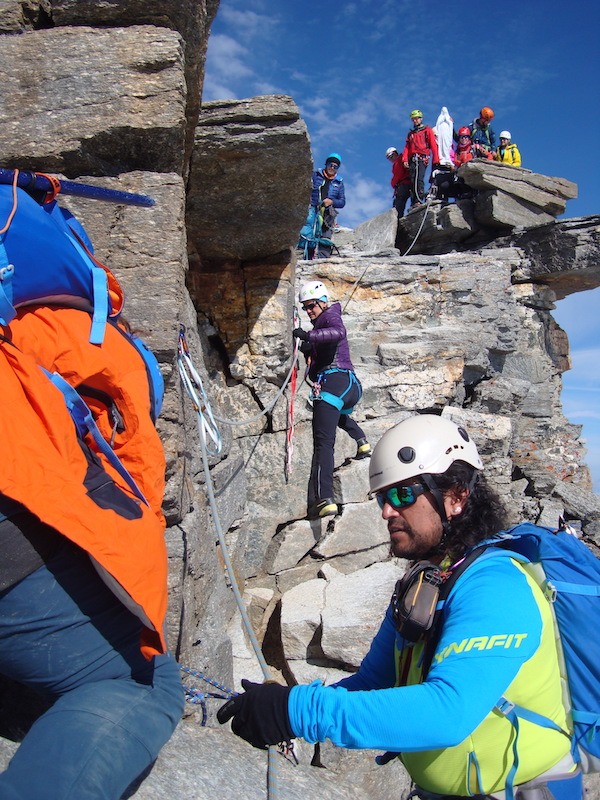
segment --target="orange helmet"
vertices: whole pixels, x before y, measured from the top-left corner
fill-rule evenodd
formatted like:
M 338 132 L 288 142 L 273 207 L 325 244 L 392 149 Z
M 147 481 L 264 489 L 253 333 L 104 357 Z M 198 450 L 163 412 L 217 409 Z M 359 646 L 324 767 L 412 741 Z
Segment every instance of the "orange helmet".
M 491 108 L 487 107 L 483 107 L 480 111 L 480 118 L 486 121 L 491 121 L 494 117 L 494 112 Z

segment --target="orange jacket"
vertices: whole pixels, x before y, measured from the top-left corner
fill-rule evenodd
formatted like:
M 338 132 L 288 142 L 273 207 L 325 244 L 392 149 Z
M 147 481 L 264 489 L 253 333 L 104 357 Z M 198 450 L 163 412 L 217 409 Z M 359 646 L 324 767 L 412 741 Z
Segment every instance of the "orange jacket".
M 0 451 L 2 455 L 2 468 L 0 472 L 0 492 L 21 503 L 41 520 L 55 529 L 88 552 L 102 576 L 121 601 L 143 621 L 141 648 L 147 658 L 166 650 L 163 629 L 167 603 L 167 557 L 164 539 L 164 526 L 150 508 L 139 503 L 139 518 L 127 519 L 111 508 L 102 508 L 94 502 L 84 483 L 89 464 L 76 436 L 75 429 L 61 393 L 44 374 L 32 357 L 2 339 L 0 343 L 0 373 L 3 407 L 0 417 Z M 117 475 L 113 482 L 130 497 L 131 493 L 122 479 Z
M 50 372 L 57 372 L 84 397 L 104 438 L 113 442 L 114 451 L 133 478 L 161 522 L 165 523 L 161 508 L 164 493 L 165 477 L 165 459 L 162 444 L 150 416 L 150 397 L 147 373 L 143 359 L 119 326 L 109 319 L 103 343 L 98 345 L 89 343 L 90 313 L 73 308 L 41 306 L 31 306 L 20 310 L 17 317 L 10 325 L 10 337 L 20 350 L 31 355 L 37 363 Z M 123 421 L 115 432 L 110 403 L 111 399 Z M 102 463 L 113 479 L 116 474 L 109 463 Z M 87 442 L 94 449 L 93 442 Z

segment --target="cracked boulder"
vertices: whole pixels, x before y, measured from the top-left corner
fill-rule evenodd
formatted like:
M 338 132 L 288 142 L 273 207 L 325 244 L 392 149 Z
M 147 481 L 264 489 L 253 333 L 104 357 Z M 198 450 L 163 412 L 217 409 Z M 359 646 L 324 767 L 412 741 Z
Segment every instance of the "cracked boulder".
M 126 28 L 98 29 L 85 27 L 63 28 L 24 32 L 20 35 L 0 37 L 0 58 L 3 64 L 3 79 L 0 85 L 0 117 L 4 166 L 62 173 L 68 177 L 83 175 L 114 175 L 135 170 L 182 173 L 185 129 L 185 86 L 182 41 L 178 34 L 168 29 L 149 26 L 133 26 Z M 50 63 L 46 54 L 53 54 Z

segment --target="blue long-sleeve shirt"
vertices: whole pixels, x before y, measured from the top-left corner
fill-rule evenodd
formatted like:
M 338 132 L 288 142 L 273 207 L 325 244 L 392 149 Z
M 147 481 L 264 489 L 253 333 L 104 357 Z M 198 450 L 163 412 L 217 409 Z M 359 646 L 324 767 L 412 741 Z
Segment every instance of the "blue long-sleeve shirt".
M 295 733 L 310 742 L 329 740 L 342 747 L 383 749 L 395 752 L 410 752 L 452 747 L 460 743 L 482 722 L 515 678 L 523 664 L 535 654 L 541 640 L 542 622 L 539 609 L 523 572 L 509 558 L 494 558 L 481 563 L 475 562 L 456 584 L 447 602 L 447 615 L 431 669 L 424 683 L 395 688 L 395 645 L 401 645 L 389 610 L 358 672 L 334 686 L 326 687 L 317 682 L 291 688 L 288 707 L 291 726 Z M 531 707 L 535 708 L 536 686 L 531 686 Z

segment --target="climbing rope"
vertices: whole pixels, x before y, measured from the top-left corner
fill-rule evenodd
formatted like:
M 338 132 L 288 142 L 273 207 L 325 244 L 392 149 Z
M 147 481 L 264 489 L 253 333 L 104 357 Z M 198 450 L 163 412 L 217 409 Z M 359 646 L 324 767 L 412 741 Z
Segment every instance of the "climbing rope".
M 286 443 L 285 479 L 287 483 L 291 475 L 293 467 L 294 437 L 295 413 L 295 398 L 297 391 L 298 361 L 298 355 L 300 340 L 296 339 L 294 347 L 293 367 L 290 382 L 290 398 L 288 408 L 288 413 Z M 300 320 L 298 310 L 294 305 L 294 330 L 300 326 Z
M 414 246 L 420 235 L 423 228 L 427 213 L 433 199 L 432 195 L 427 200 L 426 204 L 425 204 L 421 221 L 419 228 L 409 247 L 400 257 L 404 257 L 408 255 Z M 341 303 L 347 295 L 349 295 L 347 300 L 343 307 L 343 312 L 346 309 L 357 287 L 362 280 L 367 271 L 371 265 L 371 263 L 369 263 L 354 283 L 351 288 L 342 299 Z
M 198 426 L 202 433 L 203 440 L 207 443 L 206 447 L 209 454 L 213 456 L 219 455 L 222 449 L 222 439 L 213 414 L 200 376 L 193 364 L 185 335 L 185 326 L 181 324 L 178 339 L 178 350 L 177 363 L 182 382 L 192 402 L 198 418 Z M 207 444 L 209 438 L 211 443 Z
M 284 392 L 292 377 L 298 357 L 298 349 L 295 347 L 292 359 L 292 363 L 290 368 L 282 385 L 272 400 L 267 406 L 254 416 L 240 420 L 234 420 L 222 417 L 214 413 L 214 418 L 219 422 L 232 426 L 242 426 L 250 424 L 259 420 L 264 416 L 270 413 Z
M 227 700 L 238 695 L 238 693 L 213 680 L 197 670 L 181 665 L 180 670 L 193 678 L 196 678 L 219 690 L 219 692 L 214 692 L 198 689 L 194 686 L 184 685 L 185 699 L 192 704 L 200 705 L 202 714 L 201 726 L 205 726 L 207 722 L 207 713 L 206 698 L 213 698 Z
M 226 572 L 242 621 L 245 630 L 266 682 L 271 679 L 271 674 L 250 621 L 236 577 L 226 541 L 217 506 L 209 463 L 209 450 L 207 440 L 207 432 L 211 429 L 202 421 L 202 414 L 198 414 L 198 428 L 200 439 L 202 461 L 205 477 L 205 483 L 209 506 L 215 531 L 217 535 Z M 267 794 L 268 800 L 278 800 L 278 767 L 276 759 L 278 751 L 276 746 L 269 746 L 268 751 L 268 763 Z M 195 406 L 198 406 L 196 396 L 191 394 L 188 383 L 182 376 L 182 381 Z M 180 331 L 180 343 L 182 335 Z

